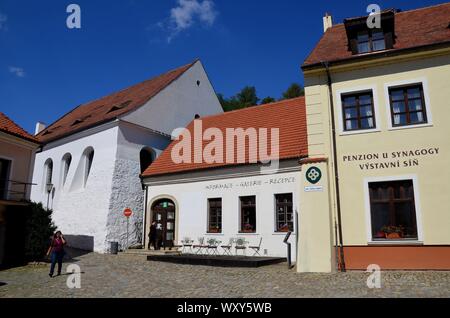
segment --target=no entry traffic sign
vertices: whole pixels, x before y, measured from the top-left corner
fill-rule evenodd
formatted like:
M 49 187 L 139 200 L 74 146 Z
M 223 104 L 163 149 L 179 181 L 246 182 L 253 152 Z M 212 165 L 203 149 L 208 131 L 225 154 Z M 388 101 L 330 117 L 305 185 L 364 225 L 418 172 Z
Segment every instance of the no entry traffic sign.
M 132 214 L 132 210 L 130 208 L 126 208 L 123 213 L 126 218 L 127 216 L 127 218 L 131 216 Z

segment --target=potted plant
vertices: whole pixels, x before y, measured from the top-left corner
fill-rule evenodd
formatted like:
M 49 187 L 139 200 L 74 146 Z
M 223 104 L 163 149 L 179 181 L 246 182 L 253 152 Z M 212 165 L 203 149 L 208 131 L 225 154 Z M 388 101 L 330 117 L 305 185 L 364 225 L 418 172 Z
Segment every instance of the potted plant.
M 388 226 L 383 226 L 381 230 L 381 231 L 385 233 L 385 238 L 388 239 L 399 239 L 403 238 L 404 230 L 403 226 L 395 226 L 392 225 Z
M 212 233 L 216 234 L 221 232 L 220 228 L 217 226 L 215 227 L 210 227 L 208 232 L 211 233 Z
M 254 232 L 253 227 L 253 226 L 247 223 L 246 224 L 245 223 L 241 232 L 244 233 L 252 233 Z

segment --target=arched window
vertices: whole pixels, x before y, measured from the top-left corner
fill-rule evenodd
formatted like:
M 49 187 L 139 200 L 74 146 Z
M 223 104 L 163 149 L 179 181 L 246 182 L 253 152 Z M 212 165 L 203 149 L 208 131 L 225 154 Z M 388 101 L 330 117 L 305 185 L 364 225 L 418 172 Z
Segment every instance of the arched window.
M 51 158 L 47 159 L 44 165 L 44 171 L 43 184 L 43 188 L 44 192 L 47 192 L 50 186 L 51 184 L 52 186 L 53 168 L 53 162 Z M 51 192 L 51 187 L 50 190 Z
M 70 166 L 71 165 L 72 157 L 70 153 L 67 153 L 63 156 L 62 161 L 62 185 L 64 185 L 66 181 Z
M 84 166 L 84 185 L 86 185 L 92 167 L 94 155 L 94 149 L 91 147 L 90 147 L 86 149 L 83 154 Z
M 144 147 L 140 152 L 140 168 L 141 174 L 145 171 L 150 164 L 154 161 L 155 157 L 154 151 L 151 149 L 147 147 Z

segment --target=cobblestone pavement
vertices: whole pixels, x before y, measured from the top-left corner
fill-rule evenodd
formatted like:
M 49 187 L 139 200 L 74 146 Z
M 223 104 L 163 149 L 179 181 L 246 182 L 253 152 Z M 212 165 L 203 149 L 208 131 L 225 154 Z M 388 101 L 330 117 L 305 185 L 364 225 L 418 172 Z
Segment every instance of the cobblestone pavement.
M 48 276 L 49 264 L 31 265 L 0 271 L 0 297 L 62 297 L 188 297 L 217 297 L 221 298 L 244 297 L 450 297 L 450 272 L 382 272 L 382 289 L 370 289 L 365 285 L 369 274 L 362 272 L 355 272 L 328 274 L 300 274 L 286 268 L 285 263 L 259 268 L 226 268 L 172 264 L 146 261 L 145 256 L 135 255 L 104 255 L 89 253 L 70 260 L 81 267 L 81 289 L 69 289 L 66 284 L 67 275 L 52 278 Z M 64 273 L 69 263 L 65 263 L 63 269 Z

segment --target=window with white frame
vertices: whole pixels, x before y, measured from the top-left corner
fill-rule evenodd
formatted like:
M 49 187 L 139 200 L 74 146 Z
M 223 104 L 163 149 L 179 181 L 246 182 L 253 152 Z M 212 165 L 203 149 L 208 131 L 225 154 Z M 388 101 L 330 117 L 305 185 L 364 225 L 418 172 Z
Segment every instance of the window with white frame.
M 368 183 L 370 206 L 371 232 L 373 241 L 398 240 L 418 240 L 418 233 L 413 180 L 401 180 L 395 181 L 372 182 Z
M 44 192 L 48 192 L 52 188 L 53 170 L 53 162 L 51 158 L 47 159 L 44 165 L 44 177 L 43 188 Z
M 391 116 L 392 127 L 422 124 L 426 124 L 428 122 L 426 108 L 427 106 L 425 102 L 423 86 L 421 83 L 416 84 L 412 84 L 399 87 L 389 87 L 389 99 Z
M 86 185 L 88 178 L 90 174 L 93 162 L 94 156 L 94 149 L 91 147 L 90 147 L 84 151 L 84 153 L 83 157 L 85 161 L 84 180 L 84 185 Z
M 62 162 L 62 185 L 64 185 L 66 181 L 67 177 L 70 167 L 72 161 L 72 157 L 70 153 L 66 153 L 63 157 Z
M 359 130 L 372 129 L 376 127 L 375 116 L 373 92 L 370 90 L 361 92 L 341 94 L 341 98 L 343 121 L 343 125 L 344 131 L 352 131 Z

